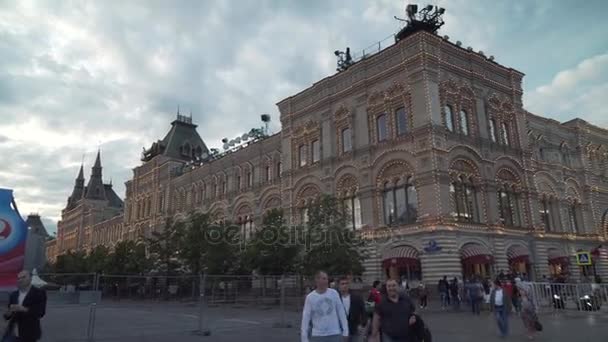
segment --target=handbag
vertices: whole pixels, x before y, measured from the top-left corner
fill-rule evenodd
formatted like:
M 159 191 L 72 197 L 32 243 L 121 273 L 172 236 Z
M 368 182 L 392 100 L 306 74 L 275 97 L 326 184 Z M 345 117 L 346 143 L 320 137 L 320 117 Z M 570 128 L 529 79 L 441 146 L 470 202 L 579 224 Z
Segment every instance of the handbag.
M 543 327 L 541 323 L 537 320 L 534 323 L 534 327 L 536 331 L 540 331 L 539 332 L 543 330 Z

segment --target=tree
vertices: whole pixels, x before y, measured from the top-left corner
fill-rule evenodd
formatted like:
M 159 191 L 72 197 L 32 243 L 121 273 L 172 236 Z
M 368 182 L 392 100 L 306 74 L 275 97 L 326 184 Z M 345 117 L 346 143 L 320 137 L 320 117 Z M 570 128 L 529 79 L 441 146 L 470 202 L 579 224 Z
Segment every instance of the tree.
M 205 261 L 205 252 L 207 248 L 206 234 L 211 225 L 211 219 L 209 214 L 196 213 L 192 213 L 189 217 L 180 236 L 180 242 L 181 250 L 180 257 L 189 271 L 195 274 L 199 274 L 204 269 Z
M 101 273 L 106 273 L 109 271 L 108 266 L 110 258 L 110 250 L 106 246 L 100 245 L 91 250 L 86 259 L 86 267 L 88 272 Z
M 206 227 L 204 242 L 204 253 L 202 257 L 203 262 L 202 266 L 206 273 L 211 274 L 230 274 L 241 273 L 242 267 L 240 253 L 241 237 L 239 228 L 229 223 L 221 223 L 219 224 L 212 224 Z
M 180 245 L 184 228 L 184 221 L 179 221 L 175 222 L 170 218 L 165 221 L 164 229 L 160 232 L 153 232 L 151 237 L 145 240 L 152 264 L 154 270 L 168 276 L 175 274 L 177 270 L 181 267 L 180 256 Z
M 114 250 L 110 255 L 107 267 L 109 273 L 116 275 L 139 274 L 143 274 L 149 271 L 151 265 L 150 261 L 146 256 L 146 247 L 142 242 L 138 241 L 126 240 L 128 241 L 122 241 L 116 244 Z
M 299 244 L 295 241 L 293 233 L 286 224 L 282 210 L 278 209 L 273 209 L 264 216 L 261 229 L 256 232 L 247 244 L 244 261 L 246 260 L 249 267 L 256 270 L 261 274 L 266 275 L 272 275 L 283 274 L 296 271 L 297 258 L 301 249 Z
M 340 201 L 333 196 L 323 195 L 308 209 L 309 221 L 305 228 L 305 248 L 302 260 L 302 269 L 305 274 L 312 274 L 317 270 L 322 269 L 333 275 L 344 275 L 348 274 L 359 275 L 363 272 L 363 261 L 365 257 L 363 249 L 364 243 L 357 233 L 348 228 L 349 218 Z

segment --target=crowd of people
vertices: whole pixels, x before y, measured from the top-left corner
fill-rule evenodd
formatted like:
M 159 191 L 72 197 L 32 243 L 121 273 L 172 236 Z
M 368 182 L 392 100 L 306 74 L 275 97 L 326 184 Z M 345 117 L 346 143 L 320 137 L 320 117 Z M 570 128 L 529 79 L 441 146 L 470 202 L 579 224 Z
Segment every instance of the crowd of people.
M 415 309 L 423 310 L 427 308 L 430 291 L 424 283 L 420 282 L 411 287 L 409 282 L 390 279 L 383 283 L 375 280 L 365 300 L 358 294 L 350 290 L 350 278 L 342 277 L 336 282 L 337 290 L 330 288 L 327 274 L 320 270 L 315 276 L 316 288 L 307 295 L 302 316 L 301 337 L 302 342 L 364 341 L 377 342 L 431 342 L 431 332 Z M 534 339 L 535 334 L 543 328 L 538 319 L 531 285 L 526 280 L 525 275 L 506 274 L 502 273 L 493 281 L 475 276 L 460 282 L 456 277 L 450 280 L 445 276 L 437 283 L 437 293 L 442 310 L 460 311 L 463 304 L 469 305 L 473 315 L 481 315 L 482 311 L 492 312 L 496 320 L 499 336 L 506 337 L 509 333 L 509 317 L 515 314 L 521 318 L 529 339 Z

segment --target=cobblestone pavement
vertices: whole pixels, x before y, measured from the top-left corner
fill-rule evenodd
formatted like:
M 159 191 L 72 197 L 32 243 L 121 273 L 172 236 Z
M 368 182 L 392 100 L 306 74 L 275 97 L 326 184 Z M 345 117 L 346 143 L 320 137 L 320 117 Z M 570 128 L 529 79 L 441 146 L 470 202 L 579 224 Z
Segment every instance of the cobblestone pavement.
M 193 333 L 199 328 L 198 307 L 194 305 L 157 303 L 153 304 L 129 303 L 114 303 L 97 306 L 95 321 L 95 341 L 129 342 L 204 341 L 234 342 L 246 340 L 251 341 L 299 341 L 299 327 L 300 313 L 294 310 L 285 312 L 284 321 L 292 323 L 290 328 L 281 328 L 275 327 L 281 320 L 281 312 L 275 308 L 259 308 L 226 306 L 206 308 L 203 327 L 211 332 L 211 336 L 200 336 Z M 435 341 L 459 342 L 464 341 L 505 341 L 498 337 L 495 322 L 490 314 L 486 313 L 478 317 L 465 312 L 455 313 L 451 312 L 430 311 L 420 313 L 431 329 Z M 565 341 L 604 341 L 608 335 L 608 314 L 570 312 L 566 313 L 541 315 L 541 320 L 546 329 L 537 337 L 537 341 L 558 342 Z M 72 305 L 54 306 L 50 305 L 43 321 L 44 334 L 42 342 L 72 342 L 86 341 L 89 312 L 89 307 Z M 506 340 L 517 341 L 526 341 L 521 320 L 512 314 L 510 321 L 512 335 Z

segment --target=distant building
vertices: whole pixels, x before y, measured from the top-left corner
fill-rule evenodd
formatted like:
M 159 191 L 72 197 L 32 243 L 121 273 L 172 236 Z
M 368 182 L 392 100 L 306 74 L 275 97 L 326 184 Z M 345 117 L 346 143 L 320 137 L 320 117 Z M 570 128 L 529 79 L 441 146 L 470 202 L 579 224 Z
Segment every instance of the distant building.
M 146 236 L 161 228 L 166 217 L 182 218 L 192 211 L 208 212 L 218 221 L 229 220 L 241 226 L 244 236 L 249 236 L 269 208 L 283 208 L 291 224 L 306 224 L 308 207 L 322 192 L 340 197 L 352 218 L 349 226 L 369 241 L 366 274 L 369 278 L 402 277 L 434 282 L 442 276 L 492 276 L 503 270 L 536 275 L 567 275 L 576 280 L 596 274 L 608 279 L 608 250 L 602 247 L 608 238 L 608 131 L 579 119 L 562 123 L 527 112 L 522 103 L 524 74 L 438 35 L 423 29 L 401 37 L 394 45 L 349 65 L 346 70 L 320 80 L 308 88 L 279 102 L 282 131 L 235 151 L 193 166 L 189 163 L 209 153 L 190 118 L 178 115 L 166 137 L 148 148 L 126 184 L 125 208 L 118 199 L 84 197 L 83 192 L 99 197 L 105 188 L 99 184 L 86 192 L 78 181 L 60 222 L 57 246 L 57 255 L 74 248 L 86 250 L 98 245 L 112 246 L 118 241 Z M 578 250 L 590 251 L 594 264 L 578 267 L 574 258 Z
M 37 214 L 30 214 L 27 218 L 26 223 L 28 227 L 28 234 L 26 242 L 26 250 L 25 255 L 24 268 L 29 270 L 36 269 L 40 270 L 47 263 L 46 248 L 46 244 L 50 237 L 43 224 L 39 215 Z

